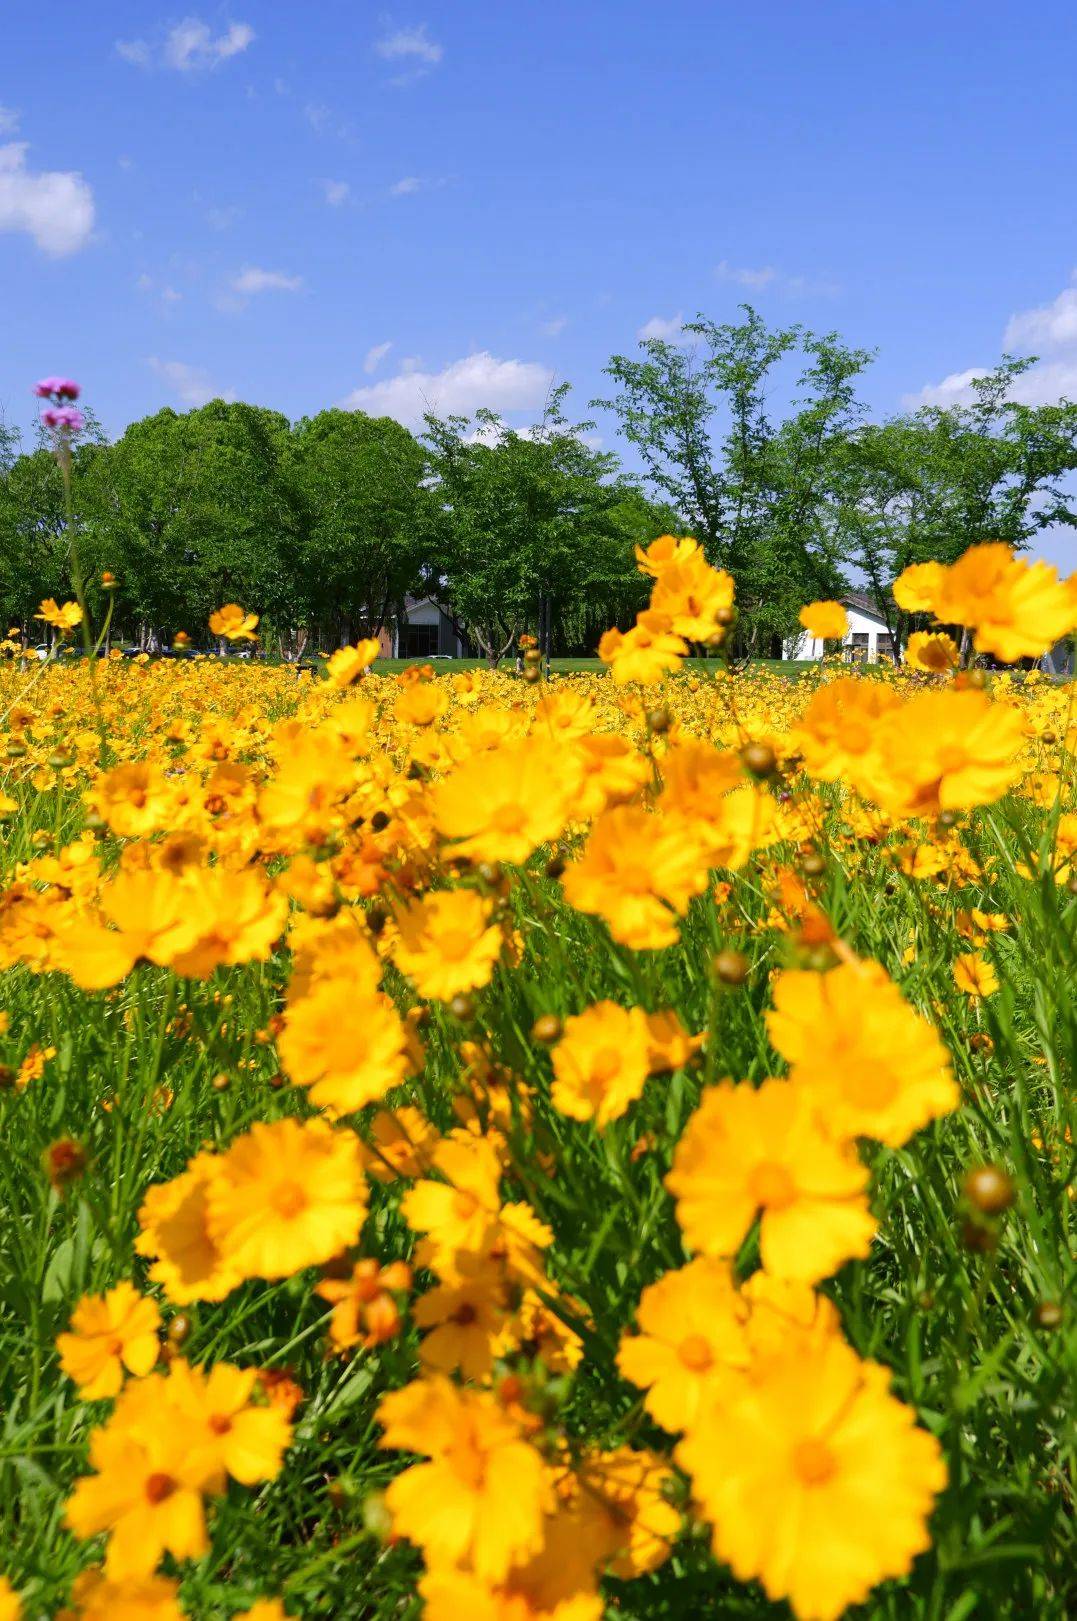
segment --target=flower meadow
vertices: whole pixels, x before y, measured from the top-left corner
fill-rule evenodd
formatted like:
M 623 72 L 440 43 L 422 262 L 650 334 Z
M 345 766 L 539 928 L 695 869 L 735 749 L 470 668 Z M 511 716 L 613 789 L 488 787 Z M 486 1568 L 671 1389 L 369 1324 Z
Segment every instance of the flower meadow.
M 0 668 L 2 724 L 0 1405 L 1 1617 L 582 1621 L 709 1616 L 1063 1617 L 1075 1604 L 1073 1083 L 1077 1045 L 1077 724 L 1073 688 L 1030 673 L 961 668 L 970 650 L 1014 664 L 1077 627 L 1076 586 L 987 542 L 949 568 L 918 564 L 894 585 L 903 605 L 939 622 L 914 636 L 905 667 L 852 670 L 831 659 L 797 679 L 721 659 L 736 613 L 734 586 L 689 539 L 664 536 L 639 554 L 653 591 L 634 628 L 603 637 L 604 673 L 545 679 L 535 650 L 516 674 L 372 671 L 376 643 L 340 649 L 322 674 L 234 663 L 67 660 Z M 258 634 L 252 605 L 222 605 L 213 633 L 240 642 Z M 41 616 L 63 633 L 85 625 L 80 605 L 47 603 Z M 803 623 L 840 636 L 841 606 L 815 603 Z

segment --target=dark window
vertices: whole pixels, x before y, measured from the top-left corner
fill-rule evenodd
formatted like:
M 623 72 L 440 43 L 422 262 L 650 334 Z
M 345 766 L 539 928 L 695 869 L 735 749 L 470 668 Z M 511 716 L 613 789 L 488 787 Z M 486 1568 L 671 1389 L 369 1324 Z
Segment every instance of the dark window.
M 400 645 L 400 657 L 428 657 L 439 652 L 439 626 L 435 624 L 406 624 L 401 628 Z
M 879 633 L 877 640 L 877 656 L 893 659 L 894 655 L 893 639 L 889 634 L 883 633 Z

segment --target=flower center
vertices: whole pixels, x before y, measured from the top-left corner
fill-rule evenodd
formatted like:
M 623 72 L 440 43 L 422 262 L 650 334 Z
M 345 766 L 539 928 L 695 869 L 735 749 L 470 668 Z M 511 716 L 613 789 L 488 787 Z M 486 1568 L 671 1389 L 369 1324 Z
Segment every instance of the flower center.
M 295 1181 L 287 1181 L 280 1184 L 274 1192 L 272 1202 L 278 1214 L 287 1219 L 296 1218 L 306 1207 L 308 1202 L 305 1190 Z
M 227 1414 L 212 1414 L 208 1421 L 208 1427 L 215 1435 L 222 1436 L 228 1434 L 233 1429 L 232 1420 Z
M 853 1104 L 866 1109 L 876 1109 L 888 1106 L 894 1099 L 897 1089 L 894 1073 L 885 1068 L 854 1071 L 846 1076 L 844 1084 L 847 1097 Z
M 702 1373 L 707 1371 L 714 1363 L 709 1343 L 702 1335 L 694 1334 L 686 1337 L 680 1344 L 678 1352 L 681 1363 L 692 1372 Z
M 472 944 L 472 937 L 462 930 L 448 930 L 439 937 L 437 943 L 443 956 L 454 961 L 458 961 L 464 958 L 469 954 Z
M 464 1191 L 457 1191 L 453 1199 L 453 1214 L 463 1221 L 469 1219 L 475 1214 L 478 1207 L 478 1202 L 474 1194 Z
M 753 1168 L 748 1180 L 748 1188 L 756 1205 L 765 1208 L 783 1208 L 794 1200 L 796 1191 L 792 1177 L 784 1166 L 771 1162 L 764 1162 Z
M 591 1065 L 591 1072 L 592 1080 L 601 1085 L 608 1084 L 616 1077 L 621 1067 L 621 1055 L 615 1048 L 602 1048 L 595 1053 Z
M 490 824 L 493 829 L 504 834 L 518 833 L 524 825 L 525 813 L 522 805 L 511 803 L 507 803 L 499 806 L 493 811 L 490 820 Z
M 809 1438 L 797 1443 L 793 1450 L 792 1460 L 794 1472 L 805 1485 L 820 1485 L 830 1479 L 836 1471 L 837 1461 L 831 1449 L 826 1442 L 816 1438 Z
M 472 1303 L 463 1303 L 452 1313 L 452 1320 L 457 1326 L 464 1327 L 472 1325 L 477 1320 L 477 1309 Z
M 144 1489 L 146 1498 L 150 1504 L 155 1505 L 162 1502 L 172 1495 L 176 1488 L 176 1483 L 172 1477 L 167 1474 L 158 1472 L 147 1476 Z
M 107 1349 L 107 1354 L 113 1357 L 117 1357 L 121 1355 L 123 1350 L 123 1340 L 117 1337 L 108 1342 Z

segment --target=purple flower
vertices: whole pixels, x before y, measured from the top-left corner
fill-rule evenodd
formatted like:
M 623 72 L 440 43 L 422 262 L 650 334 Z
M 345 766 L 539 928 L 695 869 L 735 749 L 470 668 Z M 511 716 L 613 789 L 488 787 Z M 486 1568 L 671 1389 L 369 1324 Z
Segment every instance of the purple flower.
M 79 384 L 71 379 L 58 376 L 49 376 L 39 381 L 35 386 L 33 391 L 36 396 L 42 398 L 50 398 L 55 397 L 59 399 L 73 401 L 78 398 L 81 391 Z
M 74 407 L 66 406 L 46 408 L 41 414 L 41 419 L 45 426 L 55 429 L 65 430 L 73 435 L 78 433 L 83 429 L 85 422 L 83 413 Z

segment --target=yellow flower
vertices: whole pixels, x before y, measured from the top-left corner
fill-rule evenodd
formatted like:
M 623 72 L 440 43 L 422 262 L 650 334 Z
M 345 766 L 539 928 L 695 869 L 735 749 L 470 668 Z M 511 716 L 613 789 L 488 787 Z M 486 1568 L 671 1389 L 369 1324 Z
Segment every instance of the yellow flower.
M 34 617 L 59 630 L 64 634 L 68 633 L 82 622 L 83 612 L 77 602 L 71 601 L 58 605 L 54 599 L 48 598 L 41 603 L 38 612 Z
M 958 646 L 949 635 L 939 632 L 916 632 L 909 638 L 903 659 L 908 668 L 929 673 L 944 673 L 955 668 L 959 662 L 960 654 Z
M 599 1128 L 621 1115 L 641 1094 L 650 1069 L 649 1033 L 645 1016 L 638 1008 L 625 1009 L 605 999 L 566 1021 L 564 1035 L 552 1052 L 554 1077 L 550 1100 L 561 1113 L 580 1120 L 594 1119 Z
M 849 622 L 846 610 L 841 602 L 830 600 L 812 602 L 800 610 L 799 621 L 812 637 L 821 640 L 842 640 L 849 631 Z
M 240 1276 L 227 1261 L 209 1231 L 209 1190 L 220 1175 L 221 1157 L 207 1152 L 193 1157 L 184 1172 L 167 1182 L 148 1187 L 138 1217 L 141 1231 L 134 1244 L 138 1253 L 154 1260 L 149 1272 L 150 1280 L 159 1284 L 172 1302 L 180 1306 L 196 1300 L 221 1300 L 240 1282 Z
M 419 1592 L 424 1602 L 423 1621 L 500 1621 L 601 1621 L 604 1608 L 602 1597 L 593 1593 L 576 1593 L 550 1604 L 544 1603 L 528 1592 L 525 1578 L 514 1572 L 507 1586 L 492 1588 L 467 1571 L 442 1569 L 428 1572 L 420 1579 Z
M 808 1089 L 829 1129 L 838 1138 L 868 1136 L 896 1147 L 931 1120 L 956 1108 L 960 1100 L 946 1050 L 932 1026 L 907 1002 L 879 964 L 867 962 L 842 964 L 826 972 L 786 971 L 776 976 L 773 1009 L 766 1018 L 769 1040 L 791 1066 L 792 1079 Z
M 356 645 L 340 647 L 327 661 L 326 676 L 328 684 L 340 690 L 349 686 L 374 662 L 379 652 L 379 643 L 375 637 L 359 641 Z
M 541 1551 L 543 1516 L 553 1503 L 544 1460 L 520 1435 L 514 1423 L 490 1394 L 455 1387 L 441 1376 L 415 1382 L 382 1398 L 376 1415 L 384 1430 L 383 1447 L 420 1453 L 430 1460 L 410 1467 L 392 1481 L 385 1494 L 395 1533 L 417 1543 L 431 1568 L 468 1565 L 480 1579 L 493 1583 L 504 1581 L 512 1566 Z
M 673 565 L 686 563 L 699 554 L 698 542 L 692 536 L 675 537 L 671 535 L 664 535 L 657 538 L 645 549 L 637 544 L 634 549 L 639 571 L 659 579 L 664 571 Z
M 743 1581 L 758 1578 L 771 1600 L 788 1599 L 799 1621 L 837 1621 L 848 1606 L 865 1600 L 875 1583 L 904 1574 L 930 1541 L 926 1521 L 947 1478 L 937 1441 L 915 1425 L 915 1414 L 889 1394 L 889 1370 L 862 1361 L 835 1335 L 807 1345 L 801 1340 L 786 1356 L 773 1359 L 735 1398 L 713 1403 L 676 1450 L 677 1461 L 692 1475 L 695 1494 L 712 1525 L 715 1554 Z
M 691 1428 L 707 1395 L 728 1385 L 732 1370 L 744 1370 L 749 1360 L 744 1324 L 747 1313 L 736 1290 L 728 1262 L 703 1255 L 677 1271 L 671 1271 L 643 1291 L 636 1316 L 640 1333 L 622 1337 L 616 1365 L 627 1380 L 648 1391 L 643 1401 L 649 1413 L 665 1429 L 674 1433 Z
M 288 911 L 287 897 L 269 889 L 261 873 L 255 870 L 232 872 L 220 866 L 192 869 L 183 880 L 184 919 L 181 927 L 169 938 L 171 967 L 180 975 L 205 978 L 222 965 L 267 960 L 284 927 Z
M 439 1135 L 419 1109 L 406 1105 L 390 1110 L 380 1110 L 370 1123 L 370 1144 L 364 1157 L 367 1176 L 382 1182 L 390 1182 L 399 1177 L 415 1178 L 423 1174 L 430 1166 Z
M 672 634 L 695 642 L 720 641 L 726 632 L 718 616 L 733 607 L 735 582 L 725 570 L 716 570 L 707 563 L 701 552 L 696 551 L 686 560 L 669 563 L 657 577 L 651 596 L 651 611 L 668 618 Z
M 198 1557 L 207 1550 L 202 1494 L 204 1479 L 187 1443 L 187 1437 L 174 1415 L 157 1407 L 153 1424 L 139 1424 L 137 1437 L 130 1431 L 122 1397 L 109 1424 L 91 1432 L 89 1457 L 95 1473 L 77 1480 L 66 1508 L 66 1523 L 76 1537 L 84 1540 L 106 1531 L 109 1535 L 104 1571 L 111 1581 L 121 1582 L 149 1577 L 166 1551 L 178 1560 Z
M 99 813 L 114 833 L 123 837 L 141 838 L 166 826 L 172 816 L 173 800 L 168 785 L 160 771 L 149 762 L 137 762 L 118 766 L 100 778 L 93 796 Z
M 6 1577 L 0 1576 L 0 1621 L 19 1621 L 23 1613 L 21 1604 L 18 1595 Z
M 497 1345 L 506 1318 L 507 1294 L 504 1276 L 488 1263 L 479 1262 L 472 1268 L 463 1271 L 458 1279 L 434 1287 L 415 1302 L 412 1313 L 416 1327 L 426 1330 L 420 1346 L 420 1360 L 423 1370 L 447 1374 L 457 1370 L 468 1382 L 487 1383 L 492 1372 L 495 1350 L 504 1354 L 504 1346 Z
M 500 1192 L 501 1164 L 491 1140 L 457 1130 L 439 1144 L 433 1162 L 446 1181 L 423 1178 L 405 1193 L 399 1209 L 410 1227 L 429 1236 L 416 1255 L 446 1282 L 462 1276 L 461 1269 L 494 1256 L 512 1272 L 532 1282 L 542 1276 L 540 1252 L 552 1242 L 552 1231 L 537 1220 L 527 1204 L 502 1202 Z
M 212 1179 L 207 1190 L 207 1225 L 209 1234 L 231 1268 L 246 1277 L 280 1278 L 328 1260 L 355 1242 L 366 1214 L 366 1197 L 359 1143 L 352 1132 L 331 1129 L 323 1120 L 298 1121 L 285 1118 L 269 1124 L 257 1122 L 220 1157 L 220 1175 Z
M 290 1612 L 286 1611 L 282 1601 L 278 1599 L 271 1599 L 257 1601 L 249 1610 L 239 1612 L 233 1616 L 233 1621 L 289 1621 Z
M 394 716 L 400 723 L 421 727 L 430 726 L 446 712 L 449 704 L 449 697 L 443 685 L 432 680 L 413 682 L 399 693 L 394 706 Z
M 214 635 L 232 641 L 240 640 L 253 641 L 257 639 L 255 633 L 259 620 L 259 615 L 245 613 L 241 607 L 234 603 L 229 603 L 210 614 L 209 627 Z
M 907 566 L 895 581 L 892 589 L 896 604 L 907 613 L 936 613 L 935 605 L 947 573 L 945 566 L 933 561 Z
M 848 1259 L 867 1256 L 875 1227 L 866 1199 L 867 1174 L 851 1149 L 833 1141 L 820 1127 L 808 1093 L 786 1082 L 768 1079 L 759 1089 L 726 1083 L 706 1089 L 677 1146 L 666 1184 L 677 1200 L 677 1218 L 688 1245 L 706 1255 L 734 1256 L 757 1216 L 761 1215 L 760 1252 L 764 1268 L 775 1276 L 811 1283 L 832 1274 Z
M 169 1412 L 182 1427 L 191 1463 L 210 1492 L 223 1492 L 228 1476 L 246 1485 L 275 1478 L 281 1467 L 283 1454 L 291 1440 L 291 1425 L 279 1406 L 251 1401 L 259 1385 L 258 1370 L 219 1362 L 206 1371 L 179 1358 L 171 1363 L 166 1387 Z
M 433 816 L 440 835 L 453 842 L 453 852 L 480 861 L 525 862 L 537 846 L 559 836 L 571 814 L 581 771 L 573 755 L 556 744 L 533 739 L 489 750 L 459 765 L 433 791 Z
M 889 684 L 856 676 L 843 676 L 829 682 L 814 693 L 792 729 L 791 741 L 803 756 L 805 771 L 821 781 L 837 781 L 844 776 L 858 783 L 860 768 L 877 750 L 880 722 L 889 712 L 900 707 L 901 699 Z
M 953 964 L 953 977 L 958 988 L 976 1002 L 994 993 L 999 985 L 997 973 L 988 959 L 979 953 L 967 953 L 957 957 Z
M 1075 615 L 1072 594 L 1053 566 L 1041 560 L 1029 564 L 1015 557 L 1011 547 L 1001 542 L 989 542 L 971 547 L 946 572 L 933 609 L 939 621 L 974 627 L 974 648 L 1008 662 L 1043 654 L 1074 627 Z
M 622 806 L 605 811 L 595 822 L 581 854 L 566 868 L 562 881 L 566 900 L 580 911 L 599 914 L 607 924 L 614 939 L 634 949 L 656 949 L 674 944 L 679 935 L 678 920 L 687 910 L 692 896 L 703 892 L 707 885 L 707 866 L 701 854 L 675 825 L 638 807 Z
M 680 1512 L 667 1498 L 675 1478 L 665 1459 L 653 1453 L 624 1446 L 588 1455 L 579 1465 L 579 1489 L 574 1503 L 585 1548 L 590 1545 L 610 1574 L 627 1581 L 656 1569 L 668 1558 L 683 1524 Z
M 413 981 L 421 996 L 443 1001 L 488 984 L 504 943 L 500 928 L 488 925 L 493 905 L 474 890 L 433 891 L 399 909 L 396 914 L 397 934 L 392 943 L 392 954 L 400 971 Z
M 346 978 L 335 976 L 318 982 L 304 996 L 289 1000 L 285 1026 L 278 1043 L 282 1065 L 293 1081 L 309 1089 L 313 1104 L 335 1114 L 348 1113 L 383 1098 L 392 1087 L 401 1083 L 412 1068 L 408 1034 L 391 999 L 379 991 L 364 991 Z
M 185 1613 L 180 1607 L 178 1596 L 179 1584 L 171 1578 L 155 1575 L 125 1581 L 112 1581 L 99 1570 L 89 1569 L 76 1576 L 72 1591 L 74 1612 L 62 1611 L 62 1617 L 77 1617 L 79 1621 L 185 1621 Z
M 983 691 L 946 689 L 921 693 L 886 715 L 878 728 L 875 751 L 863 761 L 857 786 L 892 814 L 933 817 L 941 811 L 972 809 L 1001 797 L 1022 775 L 1021 751 L 1026 737 L 1019 712 L 1002 701 L 994 702 Z
M 405 1263 L 397 1262 L 383 1268 L 372 1258 L 361 1258 L 355 1263 L 350 1278 L 325 1277 L 316 1287 L 316 1295 L 333 1303 L 329 1340 L 340 1351 L 358 1345 L 371 1349 L 396 1337 L 403 1325 L 395 1295 L 410 1290 L 412 1279 L 411 1268 Z
M 89 1401 L 117 1395 L 123 1383 L 125 1369 L 138 1377 L 148 1374 L 158 1359 L 160 1315 L 155 1302 L 140 1295 L 131 1283 L 123 1281 L 103 1295 L 84 1296 L 72 1314 L 70 1331 L 56 1337 L 62 1370 L 78 1385 L 82 1398 Z
M 678 668 L 688 649 L 684 640 L 672 630 L 672 620 L 668 614 L 647 609 L 638 615 L 636 623 L 626 634 L 614 629 L 607 630 L 599 641 L 598 655 L 603 662 L 610 665 L 614 682 L 619 685 L 631 682 L 651 684 L 660 680 L 665 673 Z

